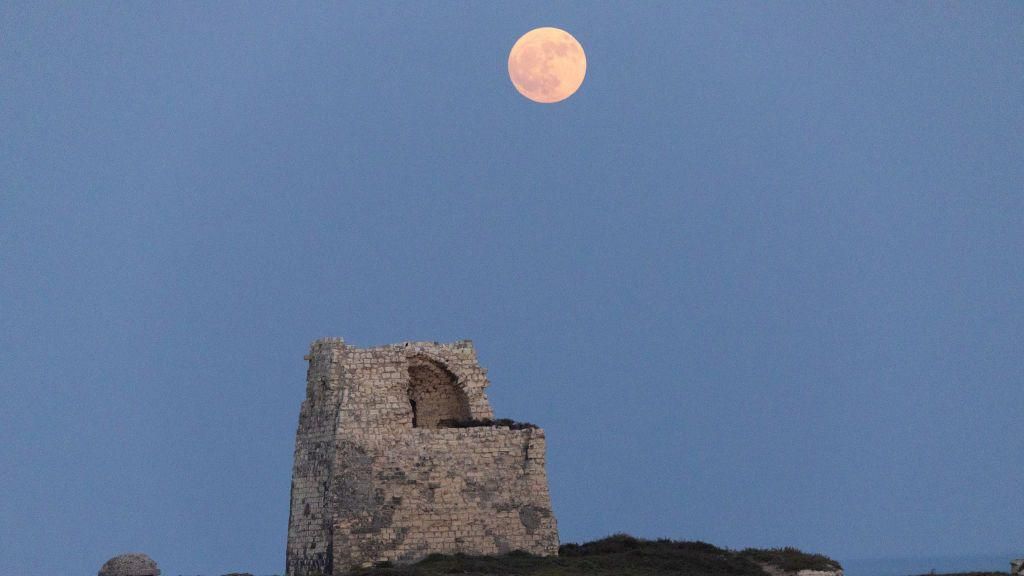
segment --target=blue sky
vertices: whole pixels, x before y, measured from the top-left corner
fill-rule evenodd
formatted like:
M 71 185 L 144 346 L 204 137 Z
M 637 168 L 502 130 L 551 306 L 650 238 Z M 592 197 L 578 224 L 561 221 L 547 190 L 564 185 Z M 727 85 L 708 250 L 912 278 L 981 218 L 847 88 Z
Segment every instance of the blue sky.
M 1024 474 L 1019 473 L 1024 372 L 1024 4 L 1006 2 L 788 3 L 74 3 L 6 2 L 0 10 L 0 493 L 0 574 L 90 573 L 112 554 L 141 549 L 156 558 L 167 574 L 283 571 L 293 442 L 310 340 L 335 335 L 361 346 L 411 340 L 473 339 L 492 380 L 490 397 L 498 415 L 536 422 L 548 430 L 550 486 L 563 542 L 619 533 L 707 540 L 729 547 L 793 545 L 839 557 L 1022 553 Z M 558 105 L 536 105 L 517 94 L 507 78 L 506 53 L 520 34 L 542 25 L 573 32 L 588 53 L 588 75 L 578 94 Z

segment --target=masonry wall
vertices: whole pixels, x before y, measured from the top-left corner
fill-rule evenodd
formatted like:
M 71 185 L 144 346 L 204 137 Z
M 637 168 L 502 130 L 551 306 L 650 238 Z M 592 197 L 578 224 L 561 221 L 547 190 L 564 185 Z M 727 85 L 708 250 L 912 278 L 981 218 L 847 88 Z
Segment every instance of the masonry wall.
M 341 383 L 343 344 L 340 340 L 324 340 L 313 343 L 309 354 L 304 358 L 308 361 L 306 398 L 301 407 L 294 457 L 286 564 L 288 574 L 332 574 L 331 533 L 333 514 L 327 505 L 335 455 L 335 440 Z
M 388 560 L 399 563 L 414 562 L 433 552 L 479 554 L 499 554 L 521 549 L 540 555 L 557 554 L 558 542 L 555 520 L 551 513 L 544 462 L 545 442 L 542 430 L 513 431 L 506 428 L 471 428 L 467 429 L 418 429 L 374 455 L 361 451 L 355 444 L 345 447 L 350 465 L 344 469 L 345 498 L 339 498 L 338 519 L 334 529 L 335 566 L 344 567 Z
M 541 429 L 514 430 L 498 427 L 454 429 L 439 426 L 447 418 L 494 418 L 484 390 L 490 385 L 469 341 L 446 344 L 415 342 L 365 349 L 330 340 L 315 342 L 311 350 L 306 399 L 302 408 L 296 443 L 287 562 L 288 575 L 332 574 L 382 561 L 413 562 L 433 552 L 479 554 L 495 554 L 519 549 L 542 555 L 558 553 L 557 527 L 551 511 L 545 468 L 545 437 Z

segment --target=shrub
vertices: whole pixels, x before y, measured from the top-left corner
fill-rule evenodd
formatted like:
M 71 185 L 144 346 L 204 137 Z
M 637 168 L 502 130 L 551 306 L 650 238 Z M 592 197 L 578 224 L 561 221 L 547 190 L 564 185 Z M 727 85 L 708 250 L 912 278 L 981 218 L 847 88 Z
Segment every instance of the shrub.
M 525 422 L 517 422 L 510 419 L 474 419 L 447 419 L 439 421 L 438 426 L 442 428 L 464 428 L 487 427 L 507 427 L 513 430 L 535 429 L 539 428 L 534 424 Z
M 761 549 L 748 548 L 740 552 L 741 556 L 756 562 L 770 564 L 785 571 L 813 570 L 824 571 L 837 570 L 841 568 L 838 562 L 819 554 L 809 554 L 792 547 Z
M 750 549 L 738 552 L 720 548 L 704 542 L 677 541 L 668 539 L 650 540 L 641 539 L 625 534 L 616 534 L 599 540 L 582 544 L 568 543 L 561 546 L 557 557 L 540 557 L 517 551 L 500 556 L 477 556 L 432 554 L 415 564 L 355 570 L 349 576 L 443 576 L 457 574 L 468 576 L 767 576 L 760 564 L 777 564 L 784 561 L 783 569 L 838 569 L 839 564 L 823 556 L 806 554 L 792 548 L 765 550 Z

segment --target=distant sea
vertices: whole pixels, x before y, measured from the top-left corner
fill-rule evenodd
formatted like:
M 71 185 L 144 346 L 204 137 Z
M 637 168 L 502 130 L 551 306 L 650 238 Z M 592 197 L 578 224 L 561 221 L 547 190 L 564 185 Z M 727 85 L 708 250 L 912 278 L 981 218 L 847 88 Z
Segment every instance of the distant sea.
M 1024 549 L 1016 554 L 996 555 L 953 556 L 933 557 L 839 560 L 843 567 L 845 576 L 911 576 L 930 573 L 934 570 L 937 574 L 965 572 L 987 572 L 991 571 L 1008 572 L 1010 568 L 1010 561 L 1015 558 L 1024 557 Z

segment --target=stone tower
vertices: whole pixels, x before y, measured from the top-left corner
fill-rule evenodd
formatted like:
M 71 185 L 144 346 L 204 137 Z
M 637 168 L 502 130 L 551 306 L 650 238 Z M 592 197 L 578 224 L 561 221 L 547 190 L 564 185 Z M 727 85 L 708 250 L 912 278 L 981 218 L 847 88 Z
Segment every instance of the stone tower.
M 520 549 L 538 555 L 558 554 L 557 524 L 551 510 L 545 467 L 545 437 L 542 429 L 493 425 L 462 428 L 446 427 L 446 420 L 489 420 L 494 417 L 484 390 L 489 383 L 469 340 L 448 344 L 412 342 L 366 349 L 349 346 L 339 338 L 314 341 L 308 357 L 306 398 L 301 408 L 295 449 L 286 562 L 288 576 L 343 574 L 348 569 L 385 561 L 400 563 L 414 562 L 431 553 L 499 554 Z

